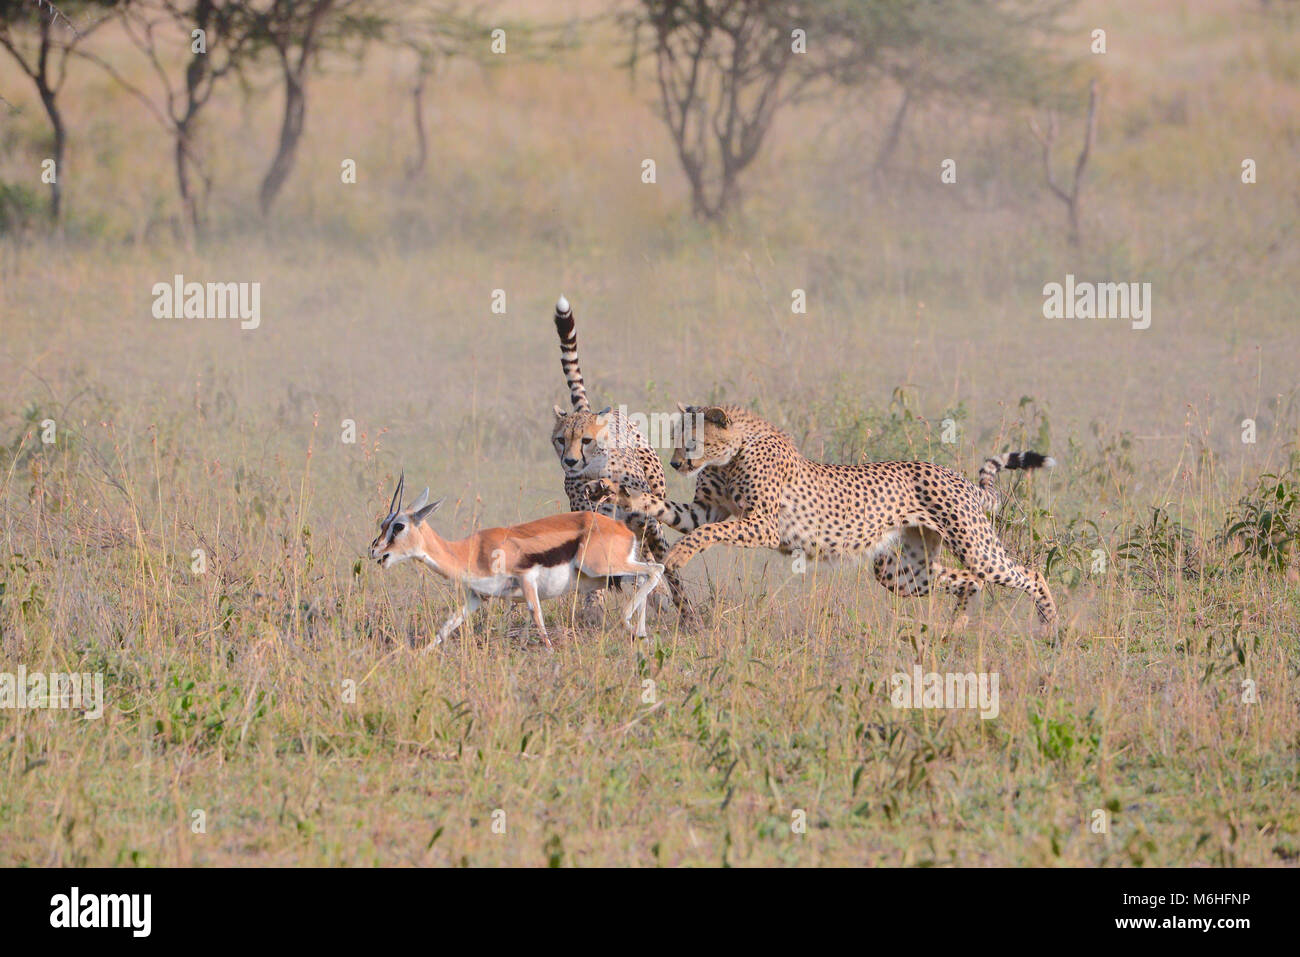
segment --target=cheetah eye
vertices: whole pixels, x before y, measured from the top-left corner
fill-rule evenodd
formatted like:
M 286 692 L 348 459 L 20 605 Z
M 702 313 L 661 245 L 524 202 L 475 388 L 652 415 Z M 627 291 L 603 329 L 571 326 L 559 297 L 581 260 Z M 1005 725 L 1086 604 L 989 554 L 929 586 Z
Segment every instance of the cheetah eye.
M 582 439 L 582 444 L 585 446 L 590 444 L 594 441 L 592 437 L 589 436 Z

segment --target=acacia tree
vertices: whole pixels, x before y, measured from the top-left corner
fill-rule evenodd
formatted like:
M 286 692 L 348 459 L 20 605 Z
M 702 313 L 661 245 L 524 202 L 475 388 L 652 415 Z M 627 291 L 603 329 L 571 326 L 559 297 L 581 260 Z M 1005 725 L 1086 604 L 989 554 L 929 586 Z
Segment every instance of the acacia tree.
M 956 100 L 1033 99 L 1051 63 L 1038 39 L 1073 0 L 757 0 L 640 0 L 632 22 L 633 52 L 629 65 L 635 70 L 642 35 L 650 33 L 660 107 L 691 188 L 693 213 L 705 219 L 718 219 L 737 203 L 739 176 L 756 157 L 778 110 L 804 96 L 840 88 L 871 89 L 888 79 L 902 90 L 877 156 L 877 166 L 884 166 L 899 140 L 908 111 L 919 99 L 948 98 Z
M 429 79 L 434 73 L 439 63 L 463 56 L 484 57 L 489 55 L 481 40 L 489 33 L 478 6 L 464 8 L 455 0 L 416 7 L 400 2 L 391 12 L 384 14 L 384 29 L 386 42 L 410 52 L 415 58 L 415 78 L 410 92 L 414 133 L 416 140 L 416 153 L 406 166 L 406 179 L 413 180 L 423 172 L 429 156 L 428 137 L 424 114 L 424 100 Z M 526 32 L 511 27 L 511 35 Z
M 691 190 L 692 212 L 701 218 L 718 219 L 736 203 L 739 195 L 738 176 L 755 159 L 779 107 L 796 96 L 809 76 L 791 71 L 796 54 L 791 30 L 801 22 L 800 3 L 775 0 L 643 0 L 633 23 L 634 45 L 642 31 L 648 30 L 652 41 L 660 110 L 672 137 Z M 631 63 L 635 69 L 636 46 Z
M 966 106 L 979 103 L 1016 104 L 1034 103 L 1056 90 L 1062 64 L 1044 48 L 1043 38 L 1053 30 L 1060 16 L 1076 0 L 893 0 L 889 3 L 862 3 L 857 0 L 822 0 L 811 12 L 817 43 L 815 66 L 840 87 L 871 90 L 892 84 L 900 92 L 874 164 L 877 169 L 884 168 L 898 144 L 909 110 L 928 100 Z
M 418 155 L 407 167 L 408 178 L 418 175 L 428 157 L 427 134 L 424 126 L 423 101 L 427 80 L 437 60 L 462 55 L 486 55 L 487 32 L 480 7 L 451 0 L 433 0 L 415 7 L 406 0 L 274 0 L 253 19 L 257 42 L 270 53 L 279 70 L 285 101 L 276 150 L 258 193 L 262 212 L 267 215 L 293 169 L 304 126 L 307 106 L 307 81 L 328 53 L 351 52 L 358 57 L 369 43 L 380 43 L 404 48 L 416 54 L 417 79 L 412 94 Z M 511 34 L 526 40 L 525 56 L 544 48 L 534 30 L 512 23 Z M 551 40 L 550 50 L 563 46 L 558 40 Z
M 1070 244 L 1077 247 L 1080 243 L 1080 209 L 1082 181 L 1095 140 L 1100 93 L 1097 81 L 1093 79 L 1089 86 L 1088 104 L 1082 145 L 1075 161 L 1073 176 L 1068 189 L 1059 183 L 1053 171 L 1053 153 L 1057 132 L 1057 114 L 1053 111 L 1049 113 L 1046 133 L 1032 117 L 1029 121 L 1030 129 L 1041 145 L 1046 184 L 1049 189 L 1066 207 L 1068 227 L 1067 237 Z
M 284 100 L 276 149 L 259 189 L 259 205 L 264 216 L 268 213 L 293 169 L 304 126 L 307 107 L 307 82 L 324 52 L 381 39 L 393 15 L 384 0 L 273 0 L 253 12 L 250 27 L 254 41 L 264 52 L 269 51 L 278 69 Z
M 252 63 L 256 51 L 251 32 L 248 4 L 234 0 L 191 0 L 186 4 L 169 0 L 137 0 L 117 11 L 123 30 L 148 63 L 161 91 L 158 100 L 125 77 L 113 64 L 89 49 L 78 54 L 96 64 L 147 107 L 171 137 L 178 192 L 188 227 L 196 233 L 201 231 L 212 182 L 198 145 L 201 116 L 221 80 L 238 75 Z M 174 52 L 187 51 L 182 76 L 173 78 Z
M 58 7 L 46 0 L 0 0 L 0 47 L 6 51 L 35 87 L 50 126 L 51 136 L 51 157 L 54 167 L 50 183 L 49 215 L 56 223 L 62 215 L 62 188 L 68 132 L 59 97 L 66 82 L 69 62 L 78 47 L 109 18 L 102 11 L 119 4 L 116 0 L 81 2 L 64 5 L 75 14 L 100 12 L 98 16 L 87 16 L 78 26 Z

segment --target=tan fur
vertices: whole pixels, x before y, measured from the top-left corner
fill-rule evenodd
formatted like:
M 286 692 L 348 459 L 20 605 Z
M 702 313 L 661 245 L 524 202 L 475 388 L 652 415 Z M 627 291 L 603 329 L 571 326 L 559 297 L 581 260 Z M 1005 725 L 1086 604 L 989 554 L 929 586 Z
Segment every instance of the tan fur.
M 627 573 L 626 557 L 635 543 L 635 536 L 625 525 L 597 513 L 563 513 L 513 526 L 484 529 L 462 540 L 446 541 L 427 523 L 418 524 L 413 532 L 419 536 L 422 550 L 442 568 L 452 573 L 484 578 L 499 572 L 516 573 L 527 555 L 545 552 L 576 540 L 577 544 L 576 561 L 588 575 L 607 576 Z
M 486 529 L 459 540 L 445 540 L 425 520 L 441 503 L 401 510 L 399 486 L 390 515 L 381 522 L 381 532 L 371 544 L 370 555 L 384 568 L 414 557 L 467 592 L 465 606 L 446 620 L 429 647 L 435 646 L 450 634 L 489 596 L 527 603 L 546 647 L 552 647 L 541 614 L 540 601 L 577 591 L 589 591 L 604 587 L 610 578 L 635 580 L 638 588 L 623 617 L 639 636 L 645 634 L 645 601 L 664 573 L 662 564 L 639 561 L 637 536 L 624 524 L 594 512 L 569 512 L 513 526 Z M 632 624 L 632 616 L 639 612 L 638 623 Z
M 687 534 L 664 557 L 665 568 L 675 572 L 702 550 L 719 544 L 771 548 L 790 554 L 871 558 L 874 575 L 882 585 L 902 595 L 926 595 L 936 586 L 957 596 L 956 619 L 964 622 L 967 602 L 987 582 L 1021 589 L 1033 597 L 1040 618 L 1051 630 L 1057 626 L 1058 611 L 1044 577 L 1007 556 L 986 513 L 998 504 L 992 481 L 1000 469 L 1051 466 L 1052 460 L 1036 453 L 1011 453 L 986 461 L 979 487 L 949 469 L 926 462 L 887 462 L 858 465 L 812 463 L 797 450 L 791 437 L 748 410 L 733 406 L 681 407 L 684 414 L 700 417 L 703 432 L 680 440 L 671 460 L 675 470 L 697 476 L 694 502 L 673 504 L 643 485 L 601 478 L 589 484 L 590 493 Z M 967 568 L 953 569 L 938 562 L 939 546 L 947 546 Z

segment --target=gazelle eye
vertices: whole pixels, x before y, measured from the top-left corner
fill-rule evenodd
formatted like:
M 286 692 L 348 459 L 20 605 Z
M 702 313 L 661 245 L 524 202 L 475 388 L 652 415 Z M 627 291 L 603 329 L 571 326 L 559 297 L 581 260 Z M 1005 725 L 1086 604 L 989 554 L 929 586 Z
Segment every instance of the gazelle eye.
M 403 523 L 395 523 L 392 527 L 392 531 L 394 535 L 399 534 L 404 530 L 405 526 Z

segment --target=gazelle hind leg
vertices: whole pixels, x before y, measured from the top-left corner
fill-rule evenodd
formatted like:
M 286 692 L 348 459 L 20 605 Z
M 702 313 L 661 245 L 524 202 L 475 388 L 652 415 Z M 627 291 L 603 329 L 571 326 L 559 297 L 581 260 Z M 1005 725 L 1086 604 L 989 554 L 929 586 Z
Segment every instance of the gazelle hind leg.
M 654 562 L 661 563 L 671 546 L 664 534 L 662 524 L 657 520 L 648 516 L 643 519 L 636 519 L 637 526 L 641 531 L 645 549 Z M 664 576 L 674 606 L 685 615 L 689 615 L 693 612 L 678 574 L 667 572 Z
M 646 606 L 649 594 L 656 588 L 664 576 L 664 565 L 654 562 L 641 562 L 630 558 L 621 573 L 635 575 L 637 579 L 637 588 L 624 613 L 624 621 L 629 630 L 634 630 L 634 636 L 640 638 L 646 636 Z M 637 613 L 637 623 L 633 627 L 632 618 Z
M 545 627 L 542 612 L 539 595 L 537 591 L 535 578 L 531 574 L 527 574 L 518 578 L 520 586 L 544 645 L 549 649 L 553 648 Z
M 579 570 L 583 575 L 599 578 L 634 576 L 637 581 L 637 588 L 623 615 L 625 624 L 632 630 L 632 616 L 639 611 L 639 617 L 635 630 L 637 638 L 645 635 L 645 605 L 649 594 L 659 584 L 665 573 L 664 565 L 656 562 L 644 562 L 637 559 L 637 543 L 633 542 L 626 558 L 621 561 L 611 555 L 595 559 L 590 554 L 584 558 Z

